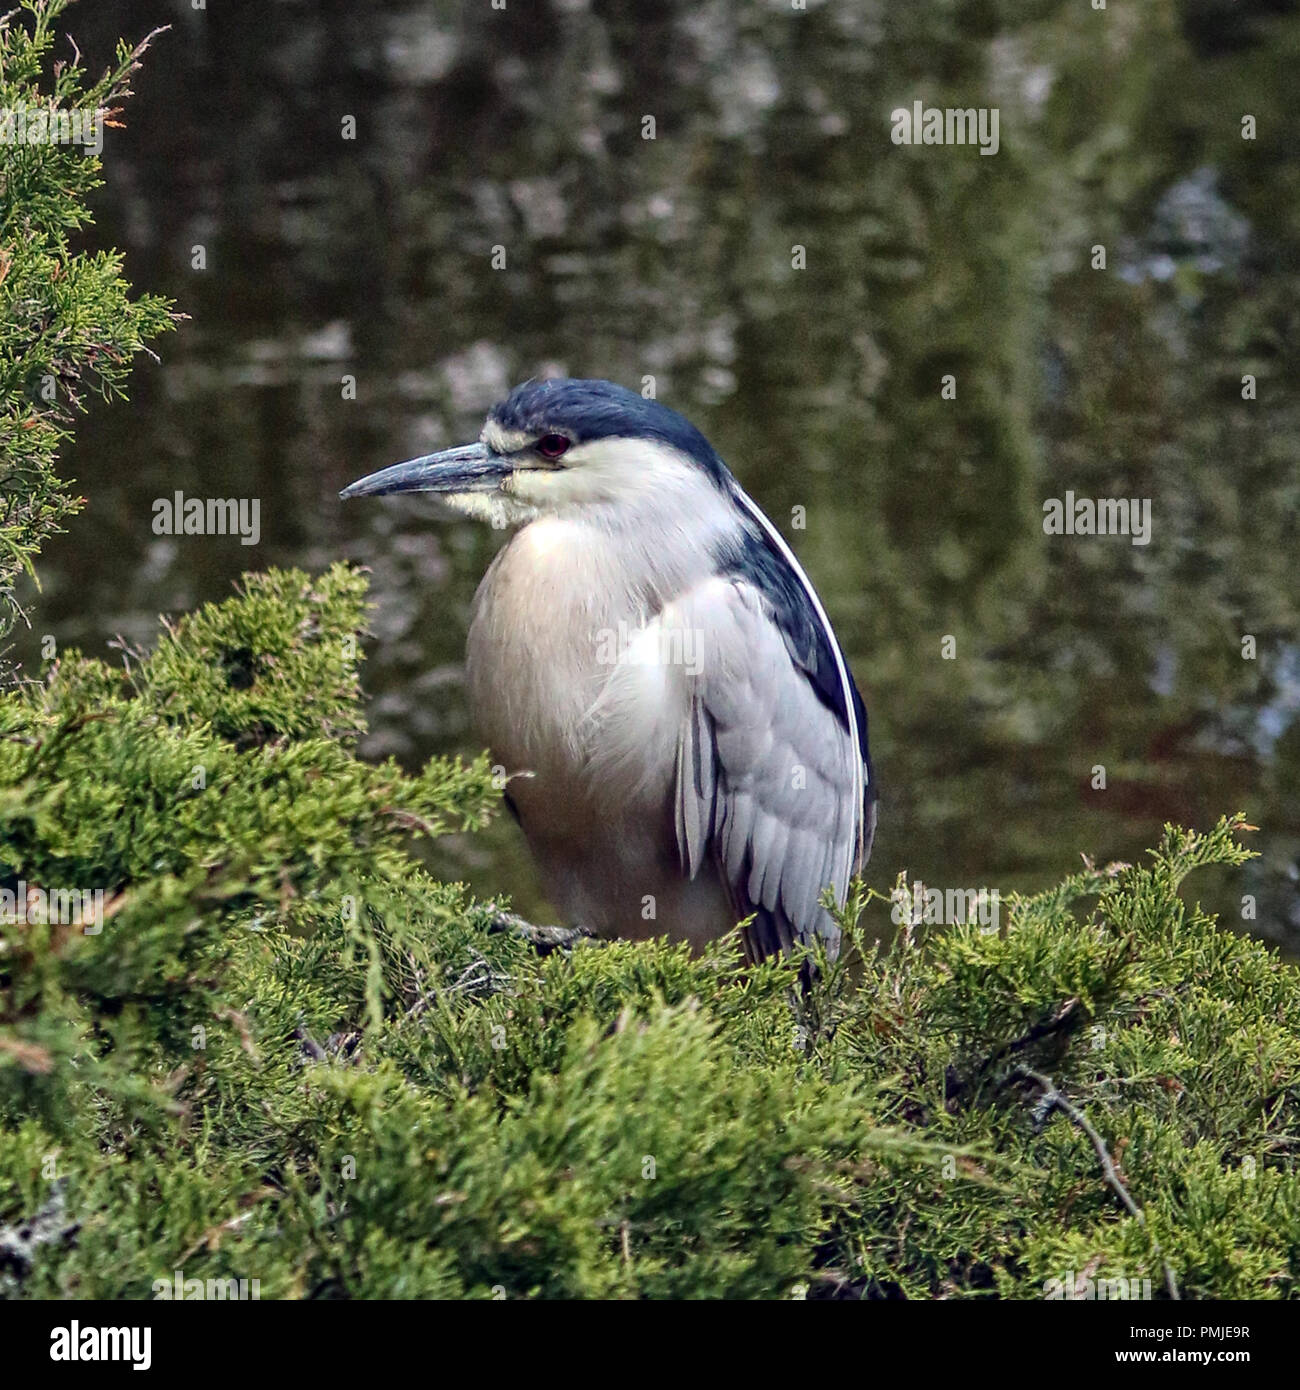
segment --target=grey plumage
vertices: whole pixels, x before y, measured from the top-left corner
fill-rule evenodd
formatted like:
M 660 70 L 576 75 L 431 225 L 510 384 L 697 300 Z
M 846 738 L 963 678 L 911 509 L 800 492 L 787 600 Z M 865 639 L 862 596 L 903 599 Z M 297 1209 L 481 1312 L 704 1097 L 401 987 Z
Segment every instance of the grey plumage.
M 529 382 L 491 411 L 479 445 L 397 466 L 354 484 L 345 495 L 414 490 L 437 491 L 454 511 L 521 528 L 495 559 L 475 596 L 466 670 L 476 716 L 495 758 L 513 775 L 510 797 L 554 900 L 572 919 L 605 935 L 646 936 L 663 932 L 699 946 L 752 914 L 745 949 L 756 960 L 819 936 L 834 955 L 839 932 L 818 899 L 828 886 L 841 904 L 849 881 L 870 853 L 878 792 L 868 750 L 866 712 L 825 613 L 793 554 L 698 431 L 674 412 L 603 381 Z

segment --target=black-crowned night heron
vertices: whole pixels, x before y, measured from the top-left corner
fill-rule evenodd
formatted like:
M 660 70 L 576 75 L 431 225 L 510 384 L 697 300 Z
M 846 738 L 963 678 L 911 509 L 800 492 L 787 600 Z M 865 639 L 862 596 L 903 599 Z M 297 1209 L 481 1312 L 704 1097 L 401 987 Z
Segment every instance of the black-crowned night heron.
M 345 488 L 343 498 L 404 492 L 434 492 L 455 513 L 519 529 L 493 561 L 476 593 L 468 639 L 467 678 L 474 715 L 495 759 L 511 775 L 507 793 L 555 903 L 573 921 L 603 936 L 637 938 L 660 934 L 700 946 L 753 915 L 744 947 L 752 961 L 820 936 L 834 955 L 840 932 L 819 899 L 828 886 L 842 905 L 849 881 L 869 855 L 876 822 L 877 792 L 868 747 L 866 711 L 823 607 L 792 551 L 699 431 L 677 413 L 607 381 L 566 379 L 526 382 L 490 411 L 478 442 L 386 468 Z

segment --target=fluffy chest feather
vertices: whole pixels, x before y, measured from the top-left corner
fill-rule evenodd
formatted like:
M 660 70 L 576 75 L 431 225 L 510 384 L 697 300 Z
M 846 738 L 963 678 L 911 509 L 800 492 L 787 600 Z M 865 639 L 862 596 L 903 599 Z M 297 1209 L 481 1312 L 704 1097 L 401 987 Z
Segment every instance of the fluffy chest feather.
M 631 579 L 625 558 L 611 539 L 592 526 L 559 518 L 543 518 L 522 529 L 494 560 L 476 595 L 468 643 L 467 668 L 474 715 L 494 754 L 510 771 L 526 769 L 540 773 L 573 769 L 589 759 L 599 724 L 596 714 L 623 651 L 651 615 L 652 596 Z

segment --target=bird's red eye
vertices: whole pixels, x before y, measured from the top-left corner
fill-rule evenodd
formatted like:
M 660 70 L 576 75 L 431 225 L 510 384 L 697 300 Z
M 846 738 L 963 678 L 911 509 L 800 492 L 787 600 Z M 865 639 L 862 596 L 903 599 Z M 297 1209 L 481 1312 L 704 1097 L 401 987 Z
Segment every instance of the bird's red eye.
M 537 449 L 543 456 L 552 459 L 557 459 L 567 451 L 571 442 L 569 438 L 561 434 L 553 433 L 542 436 L 537 443 Z

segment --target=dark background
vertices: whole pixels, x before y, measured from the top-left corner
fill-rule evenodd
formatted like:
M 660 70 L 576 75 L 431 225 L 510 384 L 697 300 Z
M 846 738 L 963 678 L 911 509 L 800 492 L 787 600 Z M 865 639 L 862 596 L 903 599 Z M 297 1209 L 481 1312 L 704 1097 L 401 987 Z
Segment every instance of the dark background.
M 1078 854 L 1133 859 L 1168 820 L 1206 827 L 1223 811 L 1246 810 L 1261 860 L 1194 888 L 1237 923 L 1244 892 L 1258 898 L 1258 930 L 1295 950 L 1300 943 L 1300 637 L 1295 527 L 1300 491 L 1300 211 L 1295 98 L 1300 22 L 1294 2 L 938 3 L 693 3 L 379 4 L 82 0 L 66 19 L 93 70 L 107 64 L 113 41 L 170 22 L 139 73 L 125 131 L 109 131 L 92 245 L 121 246 L 134 285 L 171 296 L 190 318 L 136 371 L 130 403 L 97 409 L 65 461 L 89 506 L 44 557 L 16 654 L 35 669 L 42 634 L 102 656 L 113 637 L 151 644 L 159 616 L 226 596 L 241 570 L 351 558 L 373 568 L 374 632 L 366 669 L 374 755 L 476 750 L 460 670 L 468 603 L 500 535 L 433 521 L 420 502 L 338 504 L 338 487 L 389 462 L 477 435 L 486 407 L 520 379 L 552 370 L 643 383 L 698 423 L 795 546 L 822 593 L 867 699 L 884 807 L 869 881 L 886 890 L 901 867 L 935 885 L 1034 889 L 1078 866 Z M 1153 542 L 1043 535 L 1042 503 L 1065 494 L 1151 498 Z M 889 111 L 913 103 L 999 108 L 1001 149 L 893 146 Z M 179 489 L 194 497 L 259 497 L 263 539 L 154 536 L 152 502 Z M 511 825 L 445 848 L 446 869 L 545 912 Z M 957 376 L 957 400 L 940 400 L 943 374 Z M 1257 377 L 1258 400 L 1241 400 L 1244 373 Z

